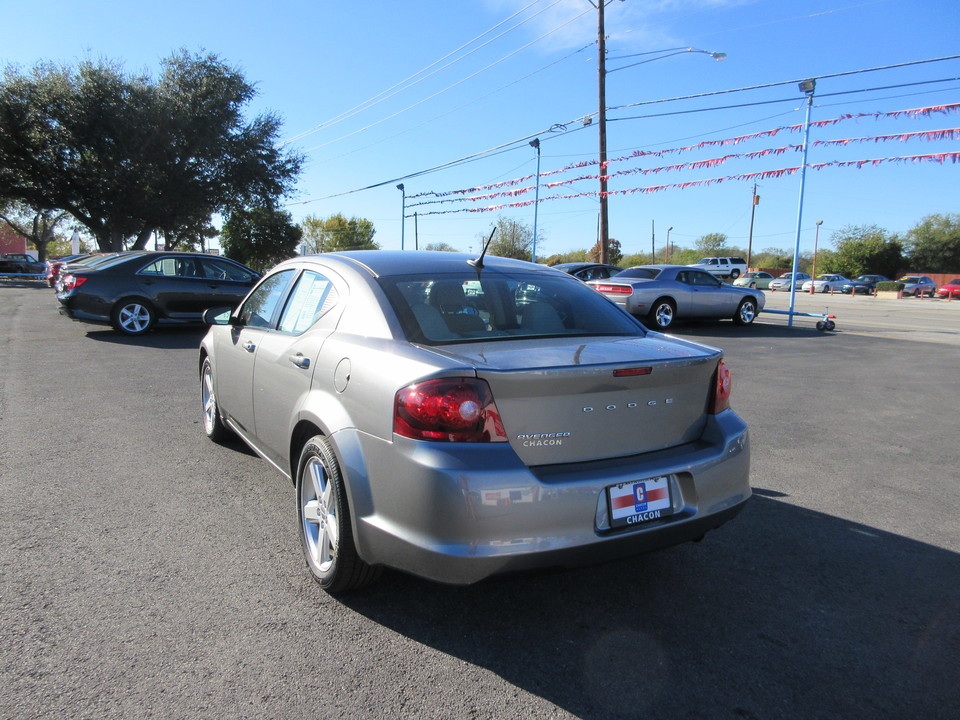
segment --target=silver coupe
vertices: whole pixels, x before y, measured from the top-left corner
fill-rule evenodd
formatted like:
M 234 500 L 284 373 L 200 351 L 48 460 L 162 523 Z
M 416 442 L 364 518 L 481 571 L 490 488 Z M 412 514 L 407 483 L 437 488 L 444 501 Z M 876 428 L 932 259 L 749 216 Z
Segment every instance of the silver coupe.
M 501 572 L 593 564 L 697 539 L 735 516 L 750 498 L 748 429 L 729 406 L 730 376 L 721 350 L 651 332 L 580 281 L 558 270 L 520 261 L 455 253 L 363 251 L 301 257 L 279 264 L 264 277 L 237 309 L 210 309 L 205 316 L 211 326 L 201 345 L 198 362 L 204 430 L 216 442 L 234 433 L 296 486 L 298 532 L 309 571 L 325 590 L 334 594 L 371 583 L 387 566 L 445 583 L 468 584 Z
M 730 318 L 739 325 L 751 324 L 764 306 L 766 296 L 758 289 L 727 285 L 706 271 L 688 266 L 666 265 L 648 265 L 628 268 L 610 279 L 589 281 L 588 284 L 632 315 L 643 318 L 658 330 L 664 330 L 671 326 L 675 319 L 709 319 Z

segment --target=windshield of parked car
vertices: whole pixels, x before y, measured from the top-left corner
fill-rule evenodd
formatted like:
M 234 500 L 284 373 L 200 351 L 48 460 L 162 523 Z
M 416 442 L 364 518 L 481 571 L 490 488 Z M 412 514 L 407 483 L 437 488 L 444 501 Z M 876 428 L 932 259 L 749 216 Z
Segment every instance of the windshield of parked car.
M 528 274 L 512 275 L 486 271 L 479 278 L 476 273 L 385 277 L 379 281 L 400 321 L 408 341 L 431 345 L 473 341 L 506 341 L 524 338 L 554 336 L 634 336 L 646 334 L 644 328 L 633 318 L 582 282 L 566 275 Z
M 914 276 L 908 276 L 900 278 L 899 282 L 913 283 L 917 283 L 921 281 L 921 278 Z
M 661 270 L 657 268 L 641 267 L 633 267 L 622 271 L 616 275 L 617 280 L 621 280 L 633 278 L 644 279 L 654 279 L 660 274 Z

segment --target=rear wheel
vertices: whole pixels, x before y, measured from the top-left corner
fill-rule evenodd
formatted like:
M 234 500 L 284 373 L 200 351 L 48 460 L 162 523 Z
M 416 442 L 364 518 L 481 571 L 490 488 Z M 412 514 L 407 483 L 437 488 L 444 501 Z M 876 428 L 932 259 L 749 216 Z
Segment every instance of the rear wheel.
M 648 316 L 649 321 L 658 329 L 668 329 L 675 319 L 676 307 L 673 301 L 668 298 L 661 298 L 654 303 Z
M 201 372 L 201 395 L 204 431 L 208 438 L 215 442 L 221 442 L 231 433 L 223 423 L 216 400 L 212 367 L 209 358 L 205 358 Z
M 745 298 L 739 305 L 733 319 L 736 324 L 743 326 L 751 324 L 757 316 L 757 303 L 751 298 Z
M 156 321 L 156 313 L 147 302 L 137 298 L 125 298 L 115 305 L 112 315 L 112 324 L 116 331 L 128 335 L 141 335 L 152 329 Z
M 733 269 L 730 276 L 732 280 L 736 280 L 740 275 L 740 271 L 737 269 Z
M 381 569 L 367 564 L 358 556 L 354 543 L 345 487 L 337 459 L 328 439 L 322 436 L 316 436 L 307 442 L 301 454 L 297 475 L 298 517 L 303 552 L 310 573 L 323 589 L 333 594 L 358 588 L 373 582 L 381 575 Z

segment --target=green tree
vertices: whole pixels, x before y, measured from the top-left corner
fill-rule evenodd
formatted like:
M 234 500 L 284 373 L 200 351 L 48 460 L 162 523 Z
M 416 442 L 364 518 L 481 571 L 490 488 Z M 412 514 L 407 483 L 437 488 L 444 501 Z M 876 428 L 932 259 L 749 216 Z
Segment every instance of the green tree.
M 379 249 L 379 245 L 373 241 L 375 230 L 373 223 L 365 219 L 353 217 L 348 220 L 340 213 L 324 219 L 313 216 L 306 216 L 301 224 L 304 239 L 311 251 L 317 253 L 356 250 L 368 250 Z
M 543 263 L 549 266 L 554 266 L 561 263 L 582 262 L 592 262 L 586 250 L 576 250 L 564 253 L 560 253 L 552 255 L 545 259 Z
M 163 61 L 161 77 L 156 81 L 143 74 L 127 76 L 116 63 L 83 61 L 76 69 L 41 63 L 27 74 L 8 66 L 0 83 L 0 196 L 17 200 L 33 207 L 66 211 L 91 232 L 102 250 L 145 247 L 154 231 L 175 238 L 204 236 L 214 213 L 230 214 L 240 208 L 274 204 L 293 189 L 303 158 L 278 149 L 279 119 L 267 113 L 248 121 L 241 112 L 256 94 L 253 86 L 215 55 L 191 55 L 182 51 Z
M 852 278 L 864 274 L 880 274 L 893 277 L 902 267 L 902 248 L 899 240 L 891 236 L 883 229 L 875 225 L 845 226 L 831 235 L 831 242 L 835 249 L 833 253 L 822 251 L 817 255 L 817 272 L 836 272 Z
M 953 273 L 960 272 L 960 214 L 934 214 L 925 217 L 907 233 L 904 244 L 910 263 L 910 269 L 915 272 L 936 272 Z
M 457 252 L 459 251 L 451 245 L 445 242 L 439 242 L 437 243 L 431 243 L 425 246 L 423 249 L 429 251 Z
M 620 242 L 613 238 L 608 239 L 607 252 L 608 264 L 613 265 L 619 265 L 623 260 L 622 247 Z M 591 249 L 589 255 L 591 262 L 599 263 L 601 255 L 600 250 L 600 242 L 598 241 Z
M 496 223 L 496 230 L 487 254 L 501 257 L 512 258 L 530 261 L 532 257 L 533 234 L 532 227 L 516 220 L 500 217 Z M 486 243 L 489 233 L 477 237 L 481 244 Z
M 44 261 L 47 257 L 49 247 L 58 240 L 62 240 L 60 229 L 69 218 L 69 214 L 62 211 L 31 208 L 22 203 L 16 202 L 0 204 L 0 220 L 5 221 L 14 232 L 23 238 L 37 250 L 39 260 Z
M 701 237 L 695 241 L 695 248 L 702 256 L 723 255 L 730 254 L 725 250 L 727 241 L 727 235 L 720 233 L 710 233 Z
M 259 271 L 265 270 L 283 260 L 294 256 L 302 237 L 302 230 L 293 223 L 290 213 L 267 206 L 236 210 L 230 215 L 224 224 L 221 236 L 221 245 L 226 256 Z

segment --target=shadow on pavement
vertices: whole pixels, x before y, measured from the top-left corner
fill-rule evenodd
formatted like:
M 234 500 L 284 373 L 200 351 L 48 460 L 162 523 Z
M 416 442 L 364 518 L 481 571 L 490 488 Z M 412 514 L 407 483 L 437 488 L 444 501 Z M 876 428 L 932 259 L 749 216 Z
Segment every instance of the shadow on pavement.
M 104 326 L 93 326 L 99 328 L 87 332 L 87 338 L 104 343 L 137 347 L 147 347 L 157 349 L 181 349 L 198 348 L 207 330 L 206 326 L 162 326 L 141 336 L 132 336 L 122 335 Z
M 738 519 L 707 536 L 705 541 L 596 568 L 492 581 L 469 588 L 438 586 L 391 572 L 376 587 L 342 601 L 353 610 L 409 638 L 491 672 L 581 718 L 900 718 L 953 719 L 960 704 L 960 555 L 834 517 L 798 508 L 761 489 Z

